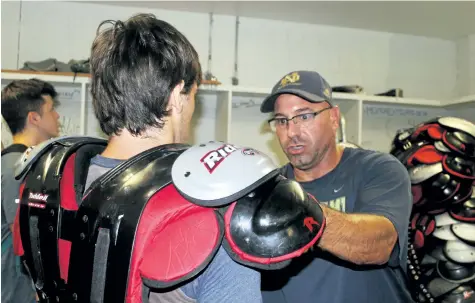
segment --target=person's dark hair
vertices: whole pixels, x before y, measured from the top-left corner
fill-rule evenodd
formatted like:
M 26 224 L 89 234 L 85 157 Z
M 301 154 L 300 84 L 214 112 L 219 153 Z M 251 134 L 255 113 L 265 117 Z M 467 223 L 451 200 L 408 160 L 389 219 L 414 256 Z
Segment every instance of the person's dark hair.
M 1 98 L 1 113 L 13 136 L 23 131 L 26 125 L 26 120 L 29 112 L 36 112 L 42 115 L 42 106 L 45 101 L 42 96 L 50 96 L 53 100 L 55 108 L 59 103 L 56 99 L 57 93 L 54 87 L 50 83 L 37 79 L 30 79 L 26 80 L 14 80 L 3 88 Z
M 101 23 L 98 28 L 98 34 L 92 45 L 90 61 L 91 71 L 91 89 L 94 111 L 103 132 L 108 135 L 119 135 L 120 131 L 125 128 L 133 135 L 141 135 L 147 128 L 154 127 L 159 128 L 163 127 L 163 118 L 170 114 L 167 110 L 169 97 L 172 91 L 180 82 L 184 81 L 183 94 L 189 94 L 194 83 L 199 84 L 201 80 L 201 67 L 197 52 L 184 35 L 174 27 L 150 14 L 139 14 L 124 22 L 107 20 Z M 110 28 L 100 31 L 103 24 L 112 24 Z

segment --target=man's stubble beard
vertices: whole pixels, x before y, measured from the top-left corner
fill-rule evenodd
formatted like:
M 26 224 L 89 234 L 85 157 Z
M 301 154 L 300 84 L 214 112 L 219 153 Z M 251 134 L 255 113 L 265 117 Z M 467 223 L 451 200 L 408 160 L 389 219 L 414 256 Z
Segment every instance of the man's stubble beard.
M 312 154 L 310 155 L 312 156 L 309 160 L 305 161 L 306 156 L 308 155 L 292 155 L 286 154 L 289 159 L 292 165 L 296 168 L 303 171 L 311 169 L 320 164 L 323 159 L 327 153 L 330 147 L 330 143 L 326 143 L 321 149 L 316 151 Z

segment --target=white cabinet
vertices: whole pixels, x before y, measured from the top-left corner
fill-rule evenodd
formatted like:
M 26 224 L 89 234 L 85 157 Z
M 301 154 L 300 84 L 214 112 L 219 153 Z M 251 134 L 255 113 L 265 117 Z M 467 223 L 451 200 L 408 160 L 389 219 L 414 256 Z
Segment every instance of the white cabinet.
M 207 84 L 201 85 L 196 100 L 196 106 L 190 143 L 196 143 L 212 140 L 228 141 L 235 144 L 251 146 L 268 154 L 280 165 L 287 161 L 273 133 L 269 130 L 267 122 L 269 115 L 260 113 L 259 106 L 271 89 L 224 86 Z M 340 109 L 346 120 L 347 139 L 364 147 L 387 152 L 396 130 L 412 126 L 434 117 L 450 115 L 460 117 L 475 122 L 475 95 L 453 100 L 432 100 L 371 96 L 367 95 L 334 93 L 334 102 Z M 73 76 L 73 74 L 35 73 L 20 71 L 2 71 L 2 87 L 14 79 L 27 79 L 35 77 L 51 82 L 59 92 L 61 104 L 58 110 L 63 124 L 62 134 L 80 134 L 96 136 L 103 136 L 94 114 L 89 88 L 89 79 L 88 75 Z M 10 141 L 8 131 L 2 122 L 2 142 L 7 146 Z
M 426 104 L 414 102 L 407 103 L 403 102 L 381 102 L 374 100 L 363 100 L 362 125 L 360 145 L 366 148 L 387 152 L 390 150 L 391 143 L 398 129 L 413 127 L 420 123 L 428 120 L 434 117 L 447 115 L 446 110 L 437 103 L 426 102 Z

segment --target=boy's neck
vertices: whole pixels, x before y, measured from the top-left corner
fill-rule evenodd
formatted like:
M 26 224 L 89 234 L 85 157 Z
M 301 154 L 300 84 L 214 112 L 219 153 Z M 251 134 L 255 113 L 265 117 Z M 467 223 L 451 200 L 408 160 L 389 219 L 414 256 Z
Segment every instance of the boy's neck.
M 106 148 L 101 155 L 105 157 L 115 159 L 124 160 L 128 159 L 149 149 L 162 145 L 174 143 L 172 136 L 163 135 L 157 136 L 141 136 L 143 137 L 132 136 L 128 131 L 122 131 L 119 136 L 114 136 L 110 137 L 108 144 Z

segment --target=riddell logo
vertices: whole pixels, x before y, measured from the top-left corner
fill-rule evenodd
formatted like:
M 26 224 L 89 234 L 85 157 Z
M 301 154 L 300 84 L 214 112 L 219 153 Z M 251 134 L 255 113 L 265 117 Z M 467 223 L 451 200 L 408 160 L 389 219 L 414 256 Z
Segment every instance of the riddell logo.
M 219 166 L 219 164 L 223 162 L 225 158 L 235 151 L 237 150 L 237 148 L 231 145 L 227 144 L 215 150 L 209 152 L 205 155 L 200 160 L 204 165 L 206 167 L 210 174 Z
M 47 202 L 47 199 L 49 195 L 38 193 L 29 193 L 29 199 L 39 201 Z
M 317 225 L 315 226 L 320 227 L 320 225 L 314 218 L 310 217 L 306 217 L 303 222 L 304 226 L 312 233 L 313 233 L 314 227 L 312 226 Z

